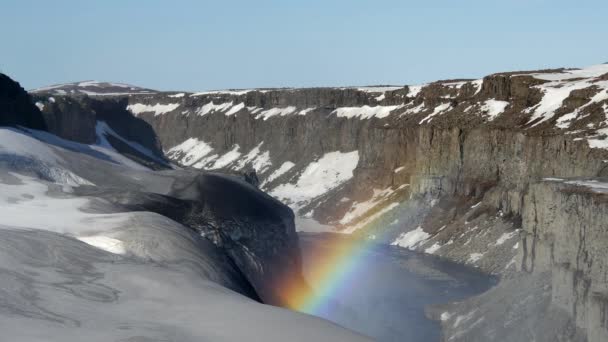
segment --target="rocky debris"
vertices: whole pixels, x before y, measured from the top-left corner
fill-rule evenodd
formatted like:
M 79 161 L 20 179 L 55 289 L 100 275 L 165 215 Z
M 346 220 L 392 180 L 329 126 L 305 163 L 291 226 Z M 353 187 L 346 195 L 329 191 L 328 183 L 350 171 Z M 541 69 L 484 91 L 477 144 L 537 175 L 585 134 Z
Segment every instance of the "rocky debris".
M 39 109 L 35 106 L 27 92 L 16 82 L 6 75 L 0 73 L 0 126 L 21 126 L 30 128 L 44 130 L 46 126 Z

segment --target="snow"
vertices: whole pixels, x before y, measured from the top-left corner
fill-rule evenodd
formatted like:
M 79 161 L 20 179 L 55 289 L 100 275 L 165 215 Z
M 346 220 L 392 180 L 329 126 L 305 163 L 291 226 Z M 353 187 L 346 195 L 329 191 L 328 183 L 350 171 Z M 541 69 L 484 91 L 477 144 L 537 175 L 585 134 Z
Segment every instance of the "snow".
M 608 193 L 608 184 L 607 182 L 603 182 L 596 180 L 572 180 L 570 181 L 566 181 L 565 184 L 580 186 L 583 186 L 588 188 L 595 192 L 600 193 Z
M 411 231 L 404 233 L 400 234 L 398 238 L 391 243 L 391 245 L 395 245 L 412 250 L 425 241 L 431 236 L 423 230 L 421 226 L 418 226 L 417 228 Z
M 266 92 L 266 90 L 252 89 L 242 89 L 240 90 L 221 90 L 209 91 L 199 92 L 189 95 L 192 97 L 200 96 L 205 95 L 233 95 L 237 96 L 244 95 L 250 92 L 256 91 L 261 92 Z
M 469 263 L 475 263 L 480 260 L 483 256 L 485 254 L 481 253 L 471 253 L 468 260 Z
M 297 110 L 297 108 L 293 106 L 287 106 L 289 107 L 281 108 L 272 108 L 265 110 L 261 111 L 255 118 L 256 119 L 261 119 L 266 120 L 274 116 L 284 116 L 289 115 L 293 113 Z
M 93 236 L 76 236 L 77 239 L 95 247 L 114 254 L 119 254 L 123 255 L 127 253 L 123 242 L 117 239 L 101 235 L 95 235 Z
M 272 165 L 270 158 L 270 151 L 261 152 L 261 146 L 263 145 L 263 141 L 255 147 L 237 163 L 235 169 L 241 169 L 245 167 L 249 162 L 257 173 L 261 173 L 265 171 L 269 167 Z
M 235 114 L 245 108 L 245 104 L 242 102 L 234 106 L 228 111 L 224 114 L 227 116 L 229 116 Z
M 503 233 L 497 240 L 495 244 L 495 246 L 499 246 L 503 244 L 507 241 L 517 236 L 518 232 L 516 231 L 512 231 L 514 232 Z
M 311 200 L 326 193 L 331 190 L 343 184 L 352 178 L 354 169 L 357 167 L 359 160 L 359 155 L 358 151 L 346 152 L 335 151 L 327 153 L 316 161 L 310 163 L 302 173 L 295 184 L 283 184 L 278 186 L 269 193 L 280 200 L 286 200 L 292 207 L 297 209 Z
M 375 207 L 396 191 L 390 187 L 383 190 L 374 189 L 372 197 L 368 200 L 364 202 L 355 202 L 352 204 L 350 209 L 343 217 L 339 222 L 343 225 L 347 225 L 351 223 L 362 216 L 364 216 L 367 212 Z
M 376 87 L 372 86 L 370 87 L 358 87 L 357 90 L 365 92 L 374 93 L 385 93 L 385 92 L 398 90 L 403 88 L 404 87 L 396 86 L 390 86 L 384 87 L 380 86 Z
M 178 94 L 169 95 L 169 97 L 174 98 L 181 98 L 185 96 L 185 93 L 176 93 Z
M 137 151 L 151 159 L 156 161 L 162 164 L 165 164 L 165 161 L 156 155 L 149 149 L 136 142 L 131 141 L 124 138 L 117 133 L 103 121 L 98 121 L 96 125 L 96 135 L 98 139 L 98 144 L 103 147 L 110 148 L 108 149 L 114 150 L 108 140 L 107 142 L 106 136 L 109 135 L 121 141 Z
M 407 95 L 409 97 L 416 97 L 420 92 L 424 86 L 425 85 L 415 85 L 413 86 L 409 86 L 409 91 Z
M 294 163 L 290 161 L 286 161 L 277 169 L 271 174 L 268 177 L 264 182 L 264 184 L 270 183 L 271 182 L 281 176 L 287 172 L 295 166 L 295 163 Z
M 311 112 L 315 110 L 316 108 L 312 107 L 314 108 L 307 108 L 299 111 L 298 114 L 299 115 L 306 115 Z
M 482 107 L 481 106 L 481 110 L 487 114 L 489 118 L 488 117 L 489 121 L 490 121 L 494 120 L 497 116 L 504 112 L 506 108 L 509 104 L 509 102 L 505 101 L 499 101 L 494 99 L 490 99 L 486 101 L 485 101 Z
M 420 124 L 427 123 L 431 121 L 433 117 L 446 111 L 450 109 L 452 104 L 448 103 L 444 103 L 446 104 L 437 105 L 439 106 L 435 107 L 433 112 L 424 118 L 418 123 Z
M 398 173 L 404 170 L 405 168 L 406 167 L 402 166 L 397 168 L 394 170 L 394 173 Z
M 423 102 L 418 105 L 418 106 L 406 109 L 401 115 L 416 114 L 421 112 L 425 110 L 425 107 L 424 102 Z
M 126 109 L 128 110 L 136 116 L 142 113 L 146 113 L 150 112 L 155 114 L 155 116 L 161 115 L 175 110 L 181 105 L 179 103 L 169 104 L 162 104 L 158 103 L 155 105 L 150 105 L 138 103 L 134 104 L 128 105 Z
M 202 106 L 197 112 L 198 115 L 203 116 L 212 112 L 220 112 L 225 111 L 232 107 L 233 106 L 233 102 L 229 102 L 221 103 L 216 105 L 213 101 L 210 102 Z
M 206 340 L 237 341 L 290 341 L 303 342 L 311 340 L 362 341 L 366 339 L 321 319 L 287 310 L 260 304 L 212 281 L 225 279 L 219 264 L 214 263 L 214 249 L 209 249 L 191 232 L 180 224 L 154 213 L 142 212 L 99 214 L 86 212 L 91 200 L 63 194 L 50 195 L 50 184 L 26 176 L 10 174 L 18 180 L 17 184 L 0 183 L 0 267 L 12 277 L 0 277 L 0 285 L 6 298 L 13 299 L 10 310 L 0 312 L 0 326 L 3 336 L 15 341 L 48 341 L 48 336 L 67 342 L 82 341 L 85 330 L 87 341 L 165 340 L 174 338 L 186 342 Z M 34 298 L 21 290 L 36 289 Z
M 443 312 L 440 316 L 440 320 L 442 321 L 446 321 L 450 319 L 452 315 L 448 312 Z
M 423 251 L 428 254 L 433 254 L 443 246 L 438 243 L 434 243 L 433 245 Z
M 543 97 L 540 103 L 534 107 L 527 110 L 529 111 L 533 111 L 532 115 L 528 123 L 529 124 L 537 120 L 538 120 L 532 127 L 537 125 L 552 118 L 557 110 L 562 106 L 564 100 L 569 97 L 572 91 L 589 87 L 591 84 L 587 82 L 574 81 L 565 83 L 561 82 L 553 82 L 537 86 L 543 93 Z
M 471 84 L 476 87 L 476 92 L 473 94 L 476 95 L 481 91 L 483 82 L 483 79 L 477 79 L 479 80 L 472 81 Z
M 350 234 L 364 227 L 375 220 L 381 217 L 390 211 L 399 206 L 400 203 L 394 202 L 388 205 L 372 215 L 359 222 L 355 225 L 352 225 L 341 231 L 341 233 Z
M 350 118 L 358 117 L 360 119 L 369 119 L 374 117 L 379 118 L 384 118 L 390 115 L 391 112 L 403 106 L 375 106 L 371 107 L 366 105 L 361 107 L 341 107 L 334 110 L 331 114 L 335 114 L 339 117 L 343 117 Z
M 608 128 L 604 128 L 596 130 L 596 136 L 587 139 L 587 140 L 589 147 L 594 148 L 608 149 Z
M 538 79 L 552 81 L 566 80 L 580 78 L 593 78 L 598 77 L 608 72 L 608 64 L 602 64 L 598 65 L 595 65 L 580 69 L 570 70 L 565 70 L 564 72 L 556 73 L 541 73 L 533 74 L 532 76 Z
M 385 94 L 382 94 L 374 98 L 375 100 L 379 102 L 384 100 L 385 98 Z
M 227 166 L 238 159 L 241 155 L 240 151 L 239 153 L 240 146 L 237 144 L 233 146 L 232 150 L 229 151 L 223 155 L 218 158 L 215 162 L 210 168 L 211 169 L 218 169 L 223 168 Z
M 167 156 L 168 157 L 175 160 L 176 159 L 183 165 L 187 166 L 191 166 L 213 151 L 213 149 L 210 145 L 203 141 L 196 138 L 189 138 L 180 144 L 170 149 L 166 152 Z
M 42 102 L 36 102 L 35 104 L 37 108 L 41 111 L 43 111 L 45 106 L 44 105 Z

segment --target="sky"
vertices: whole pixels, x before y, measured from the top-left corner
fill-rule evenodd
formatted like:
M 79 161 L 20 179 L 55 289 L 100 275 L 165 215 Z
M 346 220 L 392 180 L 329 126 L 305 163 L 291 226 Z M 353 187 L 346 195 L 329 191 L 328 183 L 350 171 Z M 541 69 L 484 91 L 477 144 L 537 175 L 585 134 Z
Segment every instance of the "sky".
M 439 79 L 478 78 L 494 72 L 559 67 L 579 67 L 608 62 L 608 20 L 608 0 L 510 0 L 506 1 L 490 0 L 227 0 L 98 0 L 0 0 L 0 70 L 18 81 L 27 89 L 53 84 L 86 80 L 121 82 L 162 90 L 200 91 L 205 90 L 264 87 L 291 87 L 419 84 Z

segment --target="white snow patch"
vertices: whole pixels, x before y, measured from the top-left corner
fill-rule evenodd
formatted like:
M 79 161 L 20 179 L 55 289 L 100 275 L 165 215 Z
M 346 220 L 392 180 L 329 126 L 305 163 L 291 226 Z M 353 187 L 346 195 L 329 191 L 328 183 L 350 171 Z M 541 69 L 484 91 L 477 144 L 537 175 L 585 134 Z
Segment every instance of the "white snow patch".
M 43 111 L 45 107 L 43 103 L 41 102 L 36 102 L 35 104 L 37 108 L 41 111 Z
M 334 110 L 331 114 L 335 114 L 339 117 L 343 117 L 350 118 L 358 117 L 360 119 L 369 119 L 373 117 L 380 118 L 384 118 L 390 115 L 391 112 L 403 106 L 375 106 L 371 107 L 366 105 L 361 107 L 341 107 Z
M 485 101 L 483 107 L 482 105 L 481 110 L 487 114 L 489 118 L 488 117 L 489 121 L 490 121 L 494 120 L 497 116 L 504 112 L 504 111 L 509 104 L 509 102 L 505 101 L 499 101 L 494 99 L 490 99 L 486 101 Z
M 265 184 L 272 182 L 272 181 L 281 176 L 287 172 L 295 166 L 295 163 L 294 163 L 290 161 L 286 161 L 267 178 L 264 183 Z
M 411 231 L 402 234 L 395 240 L 390 245 L 395 245 L 412 250 L 425 241 L 431 236 L 423 230 L 421 226 L 418 226 L 417 228 Z
M 169 95 L 169 97 L 174 98 L 181 98 L 185 96 L 185 93 L 176 93 L 178 94 Z
M 423 251 L 428 254 L 433 254 L 443 246 L 438 243 L 434 243 L 434 244 Z
M 339 232 L 346 234 L 351 234 L 356 231 L 364 227 L 371 222 L 382 216 L 388 212 L 399 206 L 399 202 L 393 202 L 388 205 L 372 215 L 363 220 L 355 225 L 350 226 Z
M 270 159 L 270 151 L 261 152 L 261 146 L 264 144 L 261 142 L 239 161 L 235 167 L 235 169 L 241 169 L 245 167 L 249 162 L 257 173 L 261 173 L 270 166 L 272 165 Z
M 446 111 L 450 109 L 452 104 L 448 103 L 444 103 L 435 107 L 433 112 L 424 118 L 418 124 L 422 124 L 426 122 L 430 122 L 431 121 L 433 117 Z
M 474 253 L 470 254 L 468 261 L 470 263 L 475 263 L 481 259 L 483 257 L 484 253 Z
M 276 116 L 284 116 L 289 115 L 293 113 L 297 110 L 297 108 L 293 106 L 287 106 L 289 107 L 281 108 L 273 108 L 261 111 L 255 118 L 256 119 L 261 119 L 266 120 L 271 117 Z
M 369 211 L 374 208 L 392 194 L 397 191 L 389 187 L 383 190 L 374 189 L 372 197 L 368 200 L 364 202 L 354 202 L 349 210 L 343 217 L 339 222 L 343 225 L 347 225 L 360 217 L 365 215 Z
M 232 106 L 230 110 L 225 113 L 225 115 L 229 116 L 235 114 L 245 108 L 245 104 L 242 102 L 234 106 Z
M 222 112 L 227 110 L 233 106 L 233 102 L 227 102 L 215 105 L 213 101 L 212 101 L 208 103 L 199 108 L 197 112 L 197 115 L 203 116 L 212 112 Z
M 409 91 L 407 95 L 409 97 L 416 97 L 420 92 L 424 86 L 425 85 L 415 85 L 413 86 L 409 86 Z
M 298 115 L 306 115 L 311 112 L 315 110 L 317 108 L 305 108 L 307 109 L 300 110 L 298 113 Z
M 209 168 L 212 169 L 218 169 L 223 168 L 235 161 L 242 155 L 239 151 L 240 148 L 238 144 L 233 146 L 232 150 L 229 151 L 217 159 L 214 164 Z
M 180 144 L 170 149 L 166 152 L 168 157 L 175 160 L 176 159 L 183 165 L 187 166 L 191 166 L 213 151 L 213 149 L 210 145 L 203 141 L 196 138 L 189 138 Z
M 140 114 L 149 112 L 153 113 L 157 116 L 163 114 L 176 110 L 180 105 L 179 103 L 169 104 L 162 104 L 158 103 L 155 105 L 150 105 L 139 103 L 127 105 L 126 109 L 128 110 L 136 116 Z
M 503 233 L 497 240 L 495 244 L 495 246 L 499 246 L 503 244 L 507 241 L 515 237 L 518 233 L 517 231 L 512 231 L 514 232 Z
M 296 209 L 305 204 L 309 201 L 341 185 L 353 177 L 353 172 L 359 161 L 359 155 L 358 151 L 347 152 L 345 153 L 336 151 L 327 153 L 318 160 L 309 164 L 300 176 L 295 184 L 282 184 L 271 191 L 270 194 L 275 197 L 286 202 Z

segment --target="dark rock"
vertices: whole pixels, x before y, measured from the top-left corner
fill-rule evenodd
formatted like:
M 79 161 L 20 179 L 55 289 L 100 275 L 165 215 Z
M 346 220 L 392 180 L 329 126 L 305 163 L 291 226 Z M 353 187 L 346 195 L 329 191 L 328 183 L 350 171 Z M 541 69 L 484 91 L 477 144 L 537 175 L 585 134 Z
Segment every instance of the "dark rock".
M 35 106 L 27 92 L 16 82 L 4 74 L 0 74 L 0 126 L 21 126 L 34 129 L 42 130 L 46 130 L 46 124 L 38 108 Z

